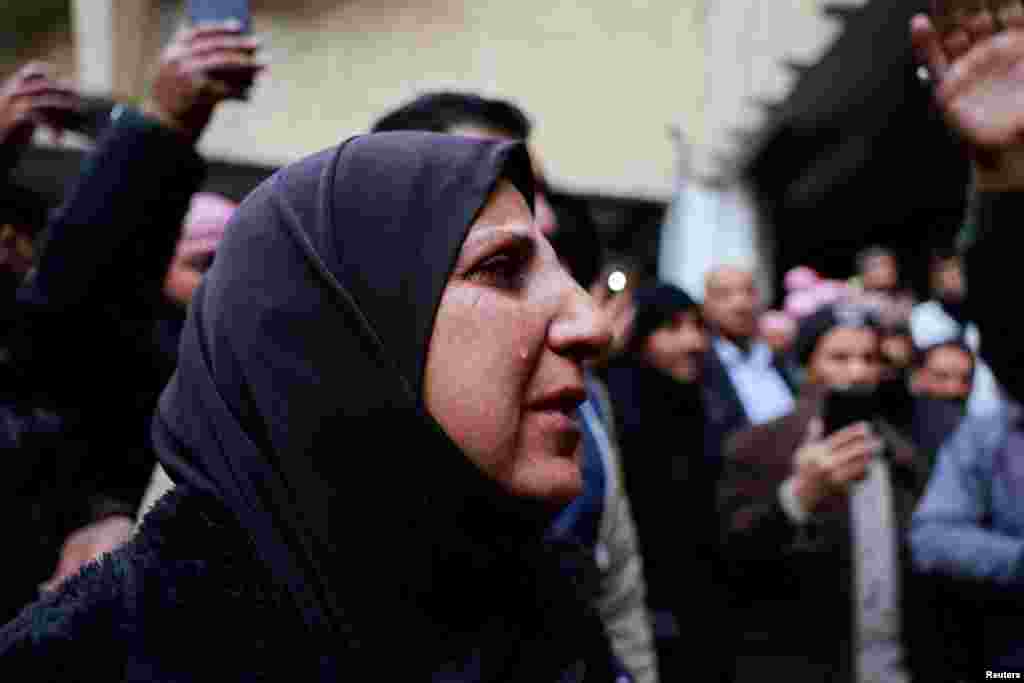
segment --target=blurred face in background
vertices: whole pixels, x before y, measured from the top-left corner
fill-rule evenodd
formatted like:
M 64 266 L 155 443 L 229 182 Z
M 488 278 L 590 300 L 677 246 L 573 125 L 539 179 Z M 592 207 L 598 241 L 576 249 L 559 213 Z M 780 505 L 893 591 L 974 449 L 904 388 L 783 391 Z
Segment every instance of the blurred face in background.
M 934 295 L 938 300 L 946 302 L 962 302 L 966 296 L 966 288 L 961 261 L 957 256 L 946 259 L 939 259 L 934 263 L 931 274 L 931 284 Z
M 881 354 L 887 370 L 893 373 L 897 373 L 909 369 L 913 362 L 914 351 L 913 340 L 909 333 L 899 332 L 883 334 L 881 345 Z
M 797 326 L 793 319 L 779 312 L 771 312 L 762 315 L 759 321 L 759 336 L 772 350 L 777 355 L 785 355 L 789 353 L 795 340 L 797 332 Z
M 0 228 L 0 269 L 3 273 L 4 279 L 13 282 L 21 282 L 32 268 L 34 261 L 34 243 L 30 232 L 12 224 L 2 224 Z
M 645 341 L 643 348 L 644 356 L 648 363 L 682 383 L 694 383 L 700 379 L 704 358 L 709 346 L 709 336 L 699 312 L 696 308 L 676 313 L 668 323 L 654 330 Z
M 745 343 L 756 335 L 759 310 L 761 305 L 759 292 L 755 283 L 753 272 L 747 269 L 730 266 L 716 268 L 707 277 L 705 285 L 704 315 L 713 331 L 734 342 Z
M 542 166 L 538 155 L 535 149 L 530 147 L 530 155 L 535 181 L 534 212 L 534 221 L 541 233 L 549 237 L 557 230 L 558 224 L 555 212 L 547 196 L 547 189 Z M 448 132 L 455 135 L 490 139 L 513 140 L 518 139 L 507 131 L 482 125 L 466 123 L 452 127 Z
M 169 299 L 183 307 L 187 307 L 204 274 L 212 264 L 216 249 L 216 241 L 207 239 L 201 240 L 183 238 L 179 243 L 174 257 L 165 280 L 164 292 Z
M 921 367 L 915 371 L 912 382 L 912 387 L 915 394 L 930 398 L 966 401 L 971 392 L 973 384 L 974 355 L 957 346 L 951 345 L 937 347 L 928 352 Z
M 807 381 L 833 389 L 847 387 L 876 388 L 882 379 L 883 364 L 880 352 L 880 341 L 878 331 L 869 327 L 836 327 L 820 338 L 810 359 L 807 371 Z
M 592 298 L 601 311 L 612 336 L 605 358 L 599 359 L 599 362 L 605 362 L 623 352 L 630 341 L 635 320 L 635 308 L 633 297 L 639 278 L 634 274 L 628 274 L 628 269 L 614 266 L 606 268 L 590 287 L 589 292 Z M 616 291 L 608 285 L 615 282 L 615 290 L 621 284 L 622 288 Z M 614 275 L 618 272 L 622 276 Z
M 203 276 L 210 267 L 227 225 L 237 205 L 226 198 L 212 193 L 197 193 L 191 200 L 189 211 L 184 220 L 183 230 L 165 280 L 164 293 L 172 301 L 183 307 L 187 307 Z
M 866 291 L 887 294 L 893 294 L 898 290 L 899 282 L 899 275 L 898 264 L 893 256 L 886 254 L 876 254 L 868 259 L 864 265 L 862 275 L 863 286 Z

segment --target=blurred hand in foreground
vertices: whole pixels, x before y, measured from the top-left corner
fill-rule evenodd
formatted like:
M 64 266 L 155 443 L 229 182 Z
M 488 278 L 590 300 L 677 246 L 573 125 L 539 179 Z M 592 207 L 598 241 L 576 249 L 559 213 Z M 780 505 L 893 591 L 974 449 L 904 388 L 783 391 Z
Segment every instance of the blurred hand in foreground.
M 932 16 L 918 14 L 911 20 L 911 39 L 919 59 L 926 66 L 935 85 L 935 98 L 948 123 L 967 143 L 972 158 L 977 188 L 983 191 L 1024 189 L 1024 10 L 1013 4 L 997 12 L 984 8 L 969 14 L 962 12 L 948 13 L 940 3 Z
M 152 85 L 151 92 L 143 105 L 143 112 L 169 127 L 182 133 L 193 142 L 199 138 L 209 123 L 218 104 L 227 99 L 245 100 L 258 74 L 265 70 L 266 64 L 257 57 L 262 43 L 257 37 L 243 34 L 237 22 L 230 21 L 223 23 L 201 25 L 181 30 L 162 54 Z
M 51 66 L 41 62 L 31 62 L 20 69 L 0 85 L 0 146 L 15 150 L 29 144 L 37 127 L 42 126 L 49 128 L 59 135 L 63 130 L 69 119 L 79 111 L 80 103 L 79 96 L 71 84 L 56 79 Z
M 85 565 L 116 549 L 131 538 L 135 522 L 129 517 L 121 515 L 113 515 L 79 529 L 68 536 L 63 546 L 57 568 L 53 576 L 39 587 L 43 591 L 54 591 L 69 577 L 75 574 Z

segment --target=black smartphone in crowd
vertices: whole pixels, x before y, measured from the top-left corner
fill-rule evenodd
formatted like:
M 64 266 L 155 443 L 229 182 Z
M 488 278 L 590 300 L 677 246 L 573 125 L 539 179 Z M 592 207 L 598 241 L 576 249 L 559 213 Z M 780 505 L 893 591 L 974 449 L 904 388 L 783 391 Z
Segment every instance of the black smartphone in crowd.
M 222 23 L 232 19 L 239 22 L 242 32 L 247 33 L 251 32 L 251 16 L 248 0 L 188 0 L 188 14 L 192 24 L 207 23 Z
M 84 132 L 88 131 L 89 116 L 79 108 L 69 109 L 65 107 L 53 106 L 42 106 L 37 110 L 44 116 L 45 122 L 54 128 L 66 131 Z M 25 78 L 26 83 L 45 78 L 44 74 L 40 73 Z
M 65 131 L 72 131 L 80 133 L 84 133 L 88 132 L 88 118 L 85 113 L 77 109 L 51 108 L 44 107 L 40 110 L 47 122 L 55 128 Z
M 874 391 L 853 387 L 831 390 L 826 397 L 823 416 L 825 434 L 829 435 L 848 426 L 858 422 L 869 422 L 877 416 L 879 412 L 878 397 Z

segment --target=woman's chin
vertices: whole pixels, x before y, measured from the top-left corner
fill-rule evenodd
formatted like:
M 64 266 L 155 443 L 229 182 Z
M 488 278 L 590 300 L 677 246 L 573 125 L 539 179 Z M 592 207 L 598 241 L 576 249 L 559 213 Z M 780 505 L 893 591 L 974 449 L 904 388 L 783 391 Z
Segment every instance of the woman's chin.
M 580 495 L 583 490 L 583 479 L 581 469 L 581 458 L 582 448 L 578 448 L 574 457 L 550 456 L 530 462 L 517 470 L 512 478 L 506 483 L 510 491 L 516 495 L 558 503 L 568 502 Z

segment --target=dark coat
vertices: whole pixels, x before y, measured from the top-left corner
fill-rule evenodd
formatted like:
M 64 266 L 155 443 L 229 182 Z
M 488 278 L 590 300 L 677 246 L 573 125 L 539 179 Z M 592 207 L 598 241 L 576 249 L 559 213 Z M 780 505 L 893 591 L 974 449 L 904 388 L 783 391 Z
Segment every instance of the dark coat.
M 703 370 L 704 398 L 707 421 L 705 428 L 705 445 L 709 453 L 714 454 L 720 459 L 724 453 L 725 444 L 731 435 L 743 429 L 750 427 L 751 423 L 725 365 L 713 347 L 705 355 L 705 361 Z M 794 393 L 796 385 L 793 372 L 788 364 L 781 358 L 775 356 L 773 364 L 777 372 Z
M 340 657 L 336 636 L 311 635 L 256 555 L 250 540 L 221 503 L 182 484 L 159 501 L 146 518 L 135 539 L 97 564 L 90 565 L 54 594 L 33 605 L 0 631 L 0 678 L 7 680 L 9 672 L 24 672 L 36 681 L 159 681 L 164 683 L 194 681 L 297 681 L 386 680 L 393 663 L 382 661 L 377 671 L 356 671 Z M 502 586 L 464 585 L 465 604 L 452 604 L 452 612 L 488 614 L 476 637 L 480 652 L 518 652 L 521 657 L 543 657 L 553 644 L 548 640 L 539 643 L 524 632 L 537 612 L 539 596 L 522 592 L 523 584 L 510 583 Z M 607 668 L 587 668 L 587 654 L 557 682 L 603 680 Z M 478 681 L 471 661 L 461 668 L 432 678 L 438 683 Z M 394 642 L 394 653 L 397 658 L 420 657 L 415 642 Z M 560 648 L 578 647 L 583 640 L 578 630 L 564 632 Z M 354 557 L 353 562 L 372 562 L 372 558 Z M 593 679 L 588 672 L 603 672 Z M 395 618 L 383 612 L 380 619 Z
M 729 663 L 720 634 L 721 618 L 726 601 L 719 583 L 719 555 L 715 507 L 715 489 L 719 460 L 716 454 L 707 454 L 704 441 L 705 414 L 702 388 L 697 384 L 685 385 L 630 355 L 611 363 L 607 370 L 607 380 L 621 448 L 624 484 L 633 509 L 648 591 L 646 601 L 653 614 L 661 677 L 670 681 L 680 674 L 710 681 L 722 680 Z M 699 632 L 690 633 L 694 613 L 702 615 Z M 706 654 L 696 660 L 692 654 L 695 649 Z
M 778 488 L 793 472 L 793 455 L 804 438 L 811 418 L 821 413 L 821 392 L 810 390 L 799 400 L 795 411 L 782 419 L 738 433 L 729 441 L 719 493 L 719 511 L 723 529 L 723 543 L 733 600 L 731 616 L 738 659 L 738 683 L 745 683 L 744 671 L 755 673 L 758 679 L 839 683 L 853 680 L 853 546 L 848 502 L 843 498 L 802 527 L 791 521 L 779 503 Z M 880 422 L 877 426 L 887 446 L 902 569 L 903 634 L 908 657 L 907 668 L 918 681 L 937 659 L 924 640 L 935 624 L 930 619 L 930 595 L 912 572 L 906 535 L 913 509 L 924 487 L 926 466 L 912 449 L 890 426 Z
M 981 193 L 978 198 L 974 220 L 975 233 L 966 253 L 966 267 L 969 280 L 967 307 L 968 313 L 978 326 L 982 341 L 980 355 L 987 361 L 1000 384 L 1016 402 L 1024 402 L 1024 320 L 1013 312 L 1012 278 L 1020 266 L 1020 255 L 1017 240 L 1017 231 L 1024 208 L 1024 192 L 1006 192 L 1002 193 Z
M 612 364 L 607 371 L 607 383 L 616 421 L 616 433 L 622 453 L 623 479 L 635 518 L 648 589 L 647 602 L 652 609 L 675 609 L 689 604 L 692 575 L 709 579 L 709 569 L 703 564 L 717 540 L 715 534 L 713 465 L 705 456 L 703 445 L 704 412 L 699 387 L 683 385 L 644 363 L 623 359 Z M 687 553 L 681 552 L 680 539 L 686 539 Z
M 36 596 L 36 586 L 53 573 L 63 538 L 73 529 L 115 513 L 133 516 L 154 463 L 149 438 L 149 420 L 169 367 L 151 341 L 163 281 L 190 198 L 204 178 L 204 165 L 194 150 L 176 134 L 127 109 L 101 137 L 63 207 L 50 222 L 34 276 L 16 294 L 7 291 L 0 338 L 0 455 L 20 466 L 0 479 L 0 510 L 12 523 L 7 541 L 24 559 L 6 573 L 0 597 L 0 620 L 10 619 L 19 607 Z

